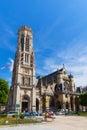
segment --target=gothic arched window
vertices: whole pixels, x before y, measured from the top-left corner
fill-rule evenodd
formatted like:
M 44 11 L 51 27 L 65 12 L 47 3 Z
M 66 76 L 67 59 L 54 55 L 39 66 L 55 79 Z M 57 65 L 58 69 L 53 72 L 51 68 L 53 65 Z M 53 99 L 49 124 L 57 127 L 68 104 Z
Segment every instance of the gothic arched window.
M 24 85 L 24 80 L 25 80 L 23 76 L 22 78 L 22 85 Z
M 29 55 L 27 54 L 25 54 L 25 63 L 29 63 Z
M 28 52 L 29 50 L 29 36 L 27 36 L 26 39 L 25 50 L 26 51 Z
M 21 43 L 24 43 L 24 35 L 22 33 L 21 38 Z
M 25 50 L 24 49 L 24 35 L 22 33 L 21 38 L 21 51 Z
M 31 55 L 30 60 L 30 66 L 33 67 L 33 55 Z
M 31 83 L 31 79 L 29 77 L 28 82 L 29 86 Z

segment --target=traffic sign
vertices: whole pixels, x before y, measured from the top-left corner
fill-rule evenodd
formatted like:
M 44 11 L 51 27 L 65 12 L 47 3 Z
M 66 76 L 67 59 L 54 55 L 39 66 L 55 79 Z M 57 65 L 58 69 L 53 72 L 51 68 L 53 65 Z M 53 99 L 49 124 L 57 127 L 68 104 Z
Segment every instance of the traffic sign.
M 20 104 L 16 104 L 15 106 L 16 108 L 20 107 Z

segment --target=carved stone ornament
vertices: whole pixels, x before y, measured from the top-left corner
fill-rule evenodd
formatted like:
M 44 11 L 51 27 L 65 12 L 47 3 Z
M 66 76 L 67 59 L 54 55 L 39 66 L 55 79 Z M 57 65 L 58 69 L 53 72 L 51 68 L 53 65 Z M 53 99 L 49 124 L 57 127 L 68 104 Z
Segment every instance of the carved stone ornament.
M 27 92 L 27 90 L 24 90 L 24 94 L 28 93 Z

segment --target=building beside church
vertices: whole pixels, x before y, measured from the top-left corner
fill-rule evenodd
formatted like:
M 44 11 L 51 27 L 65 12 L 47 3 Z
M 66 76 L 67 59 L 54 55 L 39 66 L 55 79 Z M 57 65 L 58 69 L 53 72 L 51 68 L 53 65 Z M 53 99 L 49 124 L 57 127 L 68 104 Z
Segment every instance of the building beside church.
M 71 74 L 68 75 L 64 65 L 63 66 L 62 68 L 48 75 L 43 77 L 39 76 L 38 78 L 38 82 L 36 82 L 35 71 L 35 61 L 33 45 L 33 34 L 31 28 L 30 28 L 26 26 L 23 26 L 19 28 L 18 33 L 18 43 L 14 61 L 13 75 L 12 78 L 12 85 L 10 89 L 9 97 L 8 102 L 8 110 L 16 110 L 16 108 L 19 112 L 28 111 L 36 111 L 40 112 L 44 111 L 48 109 L 55 110 L 55 111 L 59 109 L 66 108 L 73 111 L 79 109 L 79 105 L 78 103 L 79 97 L 78 99 L 79 94 L 75 92 L 77 91 L 76 90 L 73 77 Z
M 87 91 L 87 86 L 79 86 L 81 87 L 77 87 L 76 91 L 81 94 L 84 93 L 86 93 Z

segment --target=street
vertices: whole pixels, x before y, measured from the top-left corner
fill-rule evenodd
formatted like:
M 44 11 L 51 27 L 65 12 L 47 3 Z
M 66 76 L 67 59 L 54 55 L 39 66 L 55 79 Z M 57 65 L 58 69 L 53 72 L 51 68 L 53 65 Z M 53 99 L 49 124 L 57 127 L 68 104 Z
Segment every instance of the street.
M 8 126 L 2 126 L 1 125 L 0 130 L 76 130 L 74 129 L 79 130 L 87 130 L 87 117 L 72 116 L 56 116 L 55 120 L 53 120 L 49 119 L 48 122 L 44 122 L 39 124 L 26 124 L 22 125 Z

